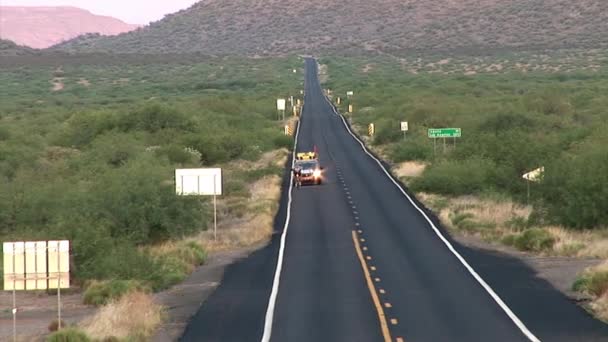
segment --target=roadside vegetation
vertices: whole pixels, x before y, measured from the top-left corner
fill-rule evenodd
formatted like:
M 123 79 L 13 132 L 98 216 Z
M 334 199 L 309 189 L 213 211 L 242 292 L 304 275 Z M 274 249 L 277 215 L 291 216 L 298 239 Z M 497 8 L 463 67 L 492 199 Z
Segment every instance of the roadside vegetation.
M 85 303 L 103 306 L 105 311 L 119 310 L 146 300 L 151 292 L 165 289 L 181 281 L 198 265 L 203 264 L 212 249 L 213 208 L 209 198 L 180 197 L 174 194 L 174 169 L 191 167 L 223 167 L 225 196 L 219 198 L 219 240 L 227 247 L 242 247 L 263 241 L 271 235 L 283 168 L 292 139 L 283 135 L 283 123 L 277 121 L 276 97 L 300 94 L 302 76 L 291 71 L 303 64 L 298 58 L 262 59 L 212 58 L 191 56 L 187 62 L 156 62 L 153 57 L 142 57 L 141 61 L 115 56 L 104 64 L 87 64 L 87 57 L 79 57 L 77 64 L 57 57 L 20 64 L 15 60 L 0 71 L 0 231 L 2 241 L 46 240 L 67 239 L 72 241 L 72 275 L 74 286 L 83 288 Z M 85 331 L 97 338 L 104 329 L 98 323 L 86 325 Z M 152 331 L 146 327 L 139 329 L 145 335 Z M 249 228 L 254 221 L 261 227 Z M 102 318 L 113 314 L 99 312 Z M 239 231 L 232 231 L 239 221 Z
M 424 58 L 396 59 L 379 57 L 371 61 L 354 58 L 328 58 L 322 60 L 326 88 L 331 89 L 334 102 L 341 96 L 341 113 L 353 104 L 354 114 L 344 114 L 375 152 L 393 165 L 393 171 L 440 219 L 445 227 L 460 234 L 476 236 L 488 242 L 512 246 L 518 250 L 546 255 L 577 257 L 608 258 L 608 134 L 608 115 L 605 109 L 608 104 L 608 52 L 559 51 L 555 56 L 530 55 L 524 69 L 525 54 L 477 58 Z M 587 292 L 596 298 L 590 308 L 605 319 L 608 315 L 606 301 L 608 282 L 600 267 L 586 271 L 576 289 Z M 427 135 L 427 128 L 462 128 L 462 138 L 432 141 Z M 521 175 L 540 167 L 546 168 L 542 181 L 527 184 Z M 409 129 L 405 140 L 400 129 L 400 121 L 409 121 Z M 366 138 L 369 123 L 375 123 L 376 136 Z M 355 91 L 352 98 L 346 98 L 346 91 Z

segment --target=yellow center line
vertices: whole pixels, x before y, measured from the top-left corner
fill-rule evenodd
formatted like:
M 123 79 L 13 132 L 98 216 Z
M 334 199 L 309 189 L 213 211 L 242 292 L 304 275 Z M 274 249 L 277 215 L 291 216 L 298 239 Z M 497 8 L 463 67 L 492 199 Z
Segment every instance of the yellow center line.
M 359 258 L 370 293 L 375 306 L 377 311 L 382 333 L 385 342 L 391 342 L 392 340 L 384 311 L 375 288 L 362 252 L 359 243 L 357 239 L 357 234 L 353 230 L 352 235 L 356 251 Z

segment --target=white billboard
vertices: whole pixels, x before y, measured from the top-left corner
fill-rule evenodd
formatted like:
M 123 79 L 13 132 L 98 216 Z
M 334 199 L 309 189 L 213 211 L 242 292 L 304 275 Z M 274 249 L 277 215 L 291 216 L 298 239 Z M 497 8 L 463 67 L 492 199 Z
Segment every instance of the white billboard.
M 408 126 L 408 122 L 401 122 L 401 131 L 408 131 L 409 127 Z
M 222 195 L 222 168 L 200 168 L 198 169 L 176 169 L 175 174 L 175 179 L 176 193 L 179 195 L 201 195 L 205 196 Z
M 3 243 L 3 256 L 4 290 L 40 290 L 49 289 L 66 288 L 70 288 L 70 244 L 68 240 L 62 241 L 47 241 L 9 242 Z
M 286 100 L 284 99 L 277 99 L 277 110 L 282 111 L 284 111 L 286 108 Z

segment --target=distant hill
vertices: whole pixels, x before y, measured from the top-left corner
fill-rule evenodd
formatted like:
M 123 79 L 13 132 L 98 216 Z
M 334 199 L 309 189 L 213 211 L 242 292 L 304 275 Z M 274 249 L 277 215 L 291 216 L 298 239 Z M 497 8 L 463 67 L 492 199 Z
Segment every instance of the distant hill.
M 92 35 L 83 36 L 57 46 L 59 50 L 75 52 L 101 51 L 127 53 L 198 52 L 210 54 L 275 55 L 299 53 L 379 53 L 406 54 L 410 52 L 456 51 L 478 53 L 507 49 L 530 50 L 580 47 L 585 48 L 603 48 L 608 46 L 608 0 L 446 0 L 440 1 L 418 0 L 306 0 L 203 0 L 188 9 L 169 16 L 140 30 L 109 38 Z
M 8 40 L 0 39 L 0 56 L 16 56 L 31 55 L 35 54 L 35 50 L 28 47 L 18 45 L 12 41 Z
M 73 7 L 23 7 L 1 6 L 0 11 L 0 38 L 12 40 L 18 44 L 36 48 L 45 48 L 73 38 L 85 33 L 100 33 L 106 35 L 114 35 L 130 31 L 140 27 L 136 25 L 130 25 L 111 17 L 95 15 L 85 10 Z

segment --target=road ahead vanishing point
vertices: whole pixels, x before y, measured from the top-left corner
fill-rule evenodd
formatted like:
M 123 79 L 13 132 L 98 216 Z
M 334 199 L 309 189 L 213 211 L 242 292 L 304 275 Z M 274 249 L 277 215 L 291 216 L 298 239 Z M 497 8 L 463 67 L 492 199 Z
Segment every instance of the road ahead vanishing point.
M 181 341 L 410 341 L 418 342 L 459 341 L 608 341 L 608 326 L 594 319 L 518 260 L 498 254 L 464 247 L 450 239 L 430 215 L 405 194 L 377 160 L 367 152 L 324 96 L 318 80 L 316 62 L 309 58 L 306 62 L 306 95 L 301 124 L 297 136 L 297 151 L 308 151 L 317 145 L 325 177 L 324 185 L 292 189 L 286 176 L 281 204 L 275 226 L 277 233 L 269 245 L 228 268 L 221 285 L 192 319 Z

